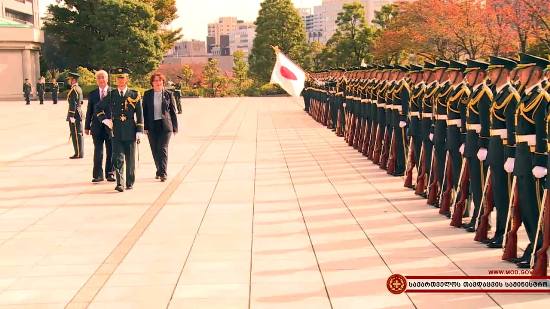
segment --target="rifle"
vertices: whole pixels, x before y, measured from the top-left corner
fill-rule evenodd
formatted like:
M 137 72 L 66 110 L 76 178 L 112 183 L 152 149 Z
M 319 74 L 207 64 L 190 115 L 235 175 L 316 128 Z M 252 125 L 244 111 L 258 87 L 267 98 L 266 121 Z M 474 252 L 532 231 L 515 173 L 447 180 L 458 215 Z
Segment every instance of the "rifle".
M 481 216 L 481 210 L 477 222 L 478 220 L 478 225 L 474 239 L 476 241 L 482 242 L 488 239 L 489 219 L 491 213 L 494 207 L 493 195 L 492 180 L 490 177 L 491 172 L 491 168 L 489 166 L 485 182 L 482 197 L 482 203 L 481 207 L 484 213 Z
M 419 162 L 420 166 L 420 170 L 417 176 L 415 192 L 416 195 L 421 195 L 425 192 L 426 188 L 426 178 L 427 174 L 426 167 L 426 154 L 424 150 L 424 146 L 422 142 L 421 149 L 420 158 Z
M 377 122 L 373 121 L 371 125 L 371 134 L 369 139 L 369 143 L 367 146 L 368 150 L 367 148 L 368 157 L 374 164 L 374 150 L 376 147 L 376 143 L 378 139 L 379 129 L 378 131 L 378 126 Z
M 413 176 L 413 169 L 416 164 L 415 165 L 414 157 L 414 153 L 413 138 L 411 135 L 409 143 L 409 150 L 407 156 L 408 157 L 406 170 L 405 175 L 404 187 L 411 188 L 413 188 L 412 182 Z
M 446 156 L 444 172 L 444 178 L 443 183 L 445 183 L 445 190 L 441 189 L 440 197 L 439 199 L 440 203 L 440 207 L 439 214 L 450 216 L 450 210 L 451 198 L 453 186 L 452 175 L 453 175 L 452 171 L 452 167 L 449 152 L 447 152 Z
M 382 147 L 383 139 L 384 141 L 387 134 L 387 133 L 384 127 L 385 125 L 378 124 L 378 131 L 374 150 L 373 155 L 373 163 L 378 164 L 380 163 Z M 384 133 L 382 133 L 382 128 L 384 131 Z
M 387 161 L 387 174 L 388 174 L 392 175 L 395 171 L 397 156 L 397 150 L 395 142 L 395 135 L 396 128 L 393 129 L 392 134 L 389 150 L 389 155 Z
M 463 218 L 467 198 L 469 194 L 469 172 L 468 161 L 464 157 L 462 160 L 462 164 L 457 191 L 459 194 L 456 195 L 453 208 L 454 208 L 450 225 L 459 228 L 462 226 L 462 216 Z
M 542 205 L 543 207 L 539 216 L 539 222 L 537 230 L 537 239 L 540 232 L 542 226 L 543 240 L 542 247 L 533 254 L 536 258 L 532 272 L 532 276 L 547 276 L 548 261 L 548 257 L 547 252 L 550 246 L 550 212 L 548 208 L 550 207 L 550 200 L 547 195 L 548 189 L 546 189 L 543 195 Z M 538 241 L 536 238 L 535 244 L 535 248 Z M 533 266 L 533 259 L 530 264 Z
M 368 147 L 369 149 L 371 131 L 373 123 L 371 119 L 371 122 L 369 126 L 369 122 L 366 118 L 365 120 L 364 131 L 364 135 L 362 139 L 361 149 L 360 150 L 364 156 L 368 156 Z M 367 112 L 368 114 L 368 109 Z
M 507 218 L 505 231 L 503 245 L 504 243 L 503 250 L 502 260 L 508 260 L 513 258 L 517 258 L 517 232 L 521 226 L 521 222 L 519 208 L 519 202 L 517 197 L 518 191 L 516 183 L 516 176 L 514 176 L 510 193 L 508 217 Z M 507 230 L 510 228 L 510 231 Z
M 430 205 L 435 206 L 437 203 L 437 194 L 439 187 L 439 183 L 437 179 L 437 171 L 439 163 L 434 154 L 435 152 L 435 145 L 433 145 L 432 148 L 431 162 L 429 174 L 428 179 L 428 183 L 432 178 L 433 175 L 433 180 L 429 185 L 427 189 L 428 191 L 427 204 Z

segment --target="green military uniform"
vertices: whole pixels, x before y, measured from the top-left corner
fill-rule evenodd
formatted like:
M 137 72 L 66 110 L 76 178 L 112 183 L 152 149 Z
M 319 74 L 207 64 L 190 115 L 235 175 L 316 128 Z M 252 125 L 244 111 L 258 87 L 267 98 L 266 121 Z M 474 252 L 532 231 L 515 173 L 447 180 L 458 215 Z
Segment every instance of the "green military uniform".
M 460 152 L 460 146 L 465 143 L 466 135 L 466 119 L 465 119 L 467 104 L 469 100 L 471 92 L 465 81 L 463 81 L 458 84 L 451 87 L 451 91 L 447 99 L 447 129 L 446 144 L 450 162 L 453 188 L 458 192 L 458 185 L 462 163 L 462 158 Z M 466 68 L 466 64 L 456 61 L 451 60 L 449 69 L 454 70 L 458 70 L 463 72 Z
M 30 103 L 30 97 L 32 90 L 32 86 L 28 80 L 29 79 L 26 79 L 24 84 L 23 85 L 23 90 L 24 96 L 26 103 L 26 105 L 29 105 Z
M 474 87 L 467 108 L 466 124 L 467 128 L 466 141 L 464 151 L 464 156 L 468 161 L 470 190 L 472 194 L 474 205 L 474 210 L 470 222 L 462 226 L 469 232 L 475 232 L 477 219 L 481 210 L 482 190 L 485 179 L 485 168 L 482 162 L 478 158 L 478 154 L 480 147 L 487 148 L 489 136 L 489 127 L 488 123 L 490 106 L 493 99 L 493 94 L 490 88 L 483 81 Z M 489 65 L 488 63 L 469 59 L 466 71 L 475 70 L 486 70 Z
M 393 173 L 394 176 L 400 176 L 404 175 L 406 166 L 406 149 L 407 145 L 406 140 L 406 128 L 409 112 L 411 89 L 409 84 L 405 77 L 397 82 L 396 90 L 393 93 L 393 105 L 392 103 L 393 110 L 392 114 L 393 118 L 394 146 L 396 150 L 395 153 L 395 169 Z M 409 68 L 402 66 L 398 66 L 398 69 L 404 72 L 408 72 Z M 404 126 L 400 125 L 404 122 Z
M 84 153 L 83 146 L 83 130 L 82 126 L 83 116 L 81 105 L 83 98 L 82 90 L 78 84 L 74 84 L 67 95 L 68 105 L 68 111 L 66 119 L 69 123 L 70 134 L 73 144 L 74 154 L 70 159 L 76 159 L 83 158 Z M 69 76 L 74 79 L 78 79 L 79 77 L 78 73 L 70 73 Z
M 125 184 L 127 189 L 132 189 L 135 181 L 135 164 L 136 148 L 137 135 L 143 133 L 144 127 L 143 112 L 141 99 L 141 95 L 137 91 L 127 88 L 125 89 L 113 89 L 98 105 L 96 109 L 96 114 L 100 122 L 106 119 L 111 119 L 113 126 L 112 130 L 113 162 L 116 176 L 117 184 L 116 190 L 123 191 L 123 184 Z M 113 70 L 112 74 L 129 74 L 129 70 L 121 68 Z M 126 179 L 124 176 L 123 171 L 126 163 Z
M 511 177 L 504 169 L 504 164 L 507 158 L 510 157 L 510 149 L 512 149 L 515 143 L 515 113 L 518 103 L 521 99 L 519 94 L 515 88 L 508 82 L 501 86 L 495 85 L 495 94 L 490 111 L 490 138 L 488 148 L 487 163 L 491 169 L 491 176 L 492 196 L 496 212 L 496 230 L 493 239 L 491 239 L 488 245 L 489 247 L 500 248 L 502 244 L 508 211 Z M 505 58 L 491 56 L 489 70 L 504 68 L 510 71 L 516 66 L 516 62 Z
M 37 95 L 39 99 L 40 104 L 43 104 L 44 102 L 45 87 L 45 83 L 39 82 L 36 86 L 37 91 Z
M 447 152 L 446 138 L 447 132 L 447 101 L 452 91 L 451 82 L 448 80 L 439 84 L 436 92 L 433 96 L 432 106 L 433 110 L 434 136 L 433 134 L 434 153 L 435 161 L 437 162 L 435 170 L 432 170 L 433 178 L 437 185 L 434 188 L 438 194 L 440 188 L 442 188 L 444 184 L 444 177 Z M 436 69 L 443 69 L 447 70 L 450 66 L 450 62 L 443 60 L 437 60 L 436 65 Z M 434 206 L 438 206 L 438 201 L 436 201 Z
M 387 77 L 391 79 L 388 82 L 388 86 L 384 90 L 382 96 L 382 100 L 384 107 L 384 111 L 385 129 L 384 136 L 382 144 L 381 155 L 379 162 L 381 169 L 387 169 L 387 165 L 390 152 L 391 143 L 393 131 L 393 94 L 396 89 L 397 85 L 397 81 L 391 77 Z M 395 75 L 398 70 L 392 66 L 387 66 L 386 69 L 390 72 L 390 76 Z
M 181 82 L 179 82 L 174 85 L 174 94 L 178 111 L 178 114 L 182 114 L 182 107 L 181 102 L 182 90 L 181 92 L 182 87 Z
M 515 138 L 516 144 L 514 174 L 517 178 L 519 208 L 521 219 L 529 239 L 529 244 L 525 250 L 523 255 L 518 261 L 518 267 L 529 268 L 530 257 L 533 252 L 533 245 L 536 235 L 542 189 L 543 178 L 537 180 L 531 171 L 535 167 L 547 167 L 547 110 L 550 96 L 542 87 L 540 83 L 525 89 L 516 113 L 516 134 Z M 521 53 L 520 57 L 521 63 L 517 68 L 521 69 L 532 66 L 546 67 L 549 62 L 545 59 Z M 543 238 L 539 237 L 538 248 L 542 242 Z
M 51 88 L 51 92 L 53 104 L 57 104 L 58 101 L 59 85 L 57 82 L 53 82 Z
M 420 159 L 422 144 L 421 112 L 423 98 L 425 94 L 426 84 L 421 76 L 411 90 L 410 106 L 409 113 L 410 117 L 408 129 L 408 135 L 411 140 L 410 144 L 412 148 L 413 156 L 417 171 L 417 175 L 420 171 Z M 414 65 L 410 68 L 419 74 L 422 74 L 423 67 Z

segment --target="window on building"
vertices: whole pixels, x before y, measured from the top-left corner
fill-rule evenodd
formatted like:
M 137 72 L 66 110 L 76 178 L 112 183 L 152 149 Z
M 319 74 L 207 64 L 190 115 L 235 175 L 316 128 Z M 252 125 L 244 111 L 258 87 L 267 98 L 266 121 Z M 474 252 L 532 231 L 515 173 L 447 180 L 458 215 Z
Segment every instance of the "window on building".
M 12 20 L 17 22 L 29 24 L 33 24 L 33 16 L 6 8 L 5 11 L 5 17 Z

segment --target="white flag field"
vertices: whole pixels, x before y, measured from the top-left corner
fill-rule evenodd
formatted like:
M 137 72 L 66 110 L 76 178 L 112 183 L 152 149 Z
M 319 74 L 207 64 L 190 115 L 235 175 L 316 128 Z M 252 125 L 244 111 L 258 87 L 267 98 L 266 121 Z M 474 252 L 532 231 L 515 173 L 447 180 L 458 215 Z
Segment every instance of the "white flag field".
M 277 84 L 286 91 L 289 95 L 299 97 L 303 89 L 306 78 L 306 73 L 302 69 L 302 68 L 293 62 L 288 58 L 280 51 L 276 51 L 276 61 L 271 77 L 270 83 Z

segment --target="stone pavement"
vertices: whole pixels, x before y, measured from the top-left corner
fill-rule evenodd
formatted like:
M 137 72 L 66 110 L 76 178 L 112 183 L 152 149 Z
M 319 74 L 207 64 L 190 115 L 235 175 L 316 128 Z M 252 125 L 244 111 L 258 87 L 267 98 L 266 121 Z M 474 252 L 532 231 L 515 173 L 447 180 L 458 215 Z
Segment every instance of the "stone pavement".
M 302 111 L 301 100 L 289 98 L 186 99 L 180 120 L 183 130 L 170 143 L 169 181 L 161 183 L 154 179 L 154 168 L 147 141 L 141 144 L 136 184 L 133 191 L 115 193 L 113 183 L 91 184 L 92 139 L 86 136 L 84 160 L 67 160 L 72 153 L 68 138 L 68 126 L 65 120 L 66 104 L 25 106 L 20 102 L 2 102 L 0 132 L 0 302 L 0 308 L 265 308 L 419 308 L 503 308 L 547 307 L 550 303 L 549 295 L 457 294 L 389 294 L 385 282 L 392 273 L 408 275 L 487 275 L 488 269 L 513 269 L 512 265 L 499 261 L 501 250 L 490 250 L 472 240 L 473 235 L 449 226 L 448 221 L 402 185 L 402 179 L 388 176 L 328 130 L 315 122 Z

